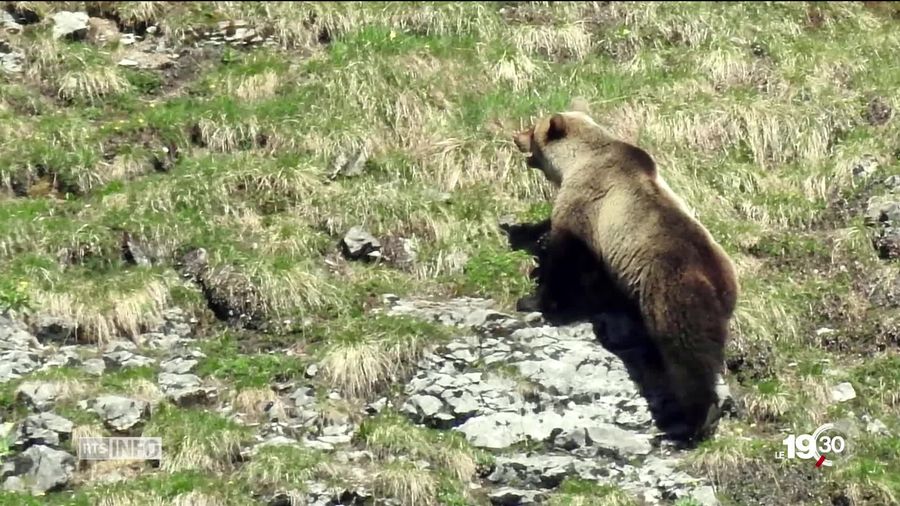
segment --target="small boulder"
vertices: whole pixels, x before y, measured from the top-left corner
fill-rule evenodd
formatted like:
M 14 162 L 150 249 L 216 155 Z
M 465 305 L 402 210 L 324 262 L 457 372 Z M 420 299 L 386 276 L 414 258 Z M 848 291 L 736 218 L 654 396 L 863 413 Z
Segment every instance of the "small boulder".
M 89 17 L 87 13 L 83 12 L 59 11 L 52 15 L 53 25 L 52 34 L 54 39 L 67 38 L 71 40 L 80 40 L 84 39 L 88 32 L 89 26 Z
M 92 358 L 85 361 L 82 365 L 82 369 L 87 373 L 94 376 L 98 376 L 102 375 L 106 368 L 106 363 L 103 359 L 97 358 Z
M 332 171 L 328 178 L 333 180 L 339 177 L 353 177 L 362 173 L 368 158 L 367 152 L 365 148 L 360 148 L 351 153 L 349 157 L 344 153 L 340 153 L 335 159 L 332 165 Z
M 22 52 L 14 51 L 12 52 L 4 53 L 0 53 L 0 71 L 9 74 L 16 74 L 20 73 L 24 70 L 25 56 Z
M 832 401 L 838 403 L 849 401 L 856 398 L 856 393 L 854 388 L 850 382 L 844 382 L 832 387 L 831 392 L 830 391 Z
M 0 10 L 0 28 L 4 32 L 11 35 L 17 34 L 21 32 L 23 28 L 23 26 L 17 22 L 13 16 L 6 11 Z
M 341 247 L 343 255 L 347 258 L 352 260 L 371 259 L 381 258 L 381 243 L 371 234 L 360 227 L 354 226 L 346 233 L 341 242 Z
M 26 381 L 17 388 L 15 394 L 18 401 L 24 403 L 35 411 L 40 412 L 49 410 L 55 402 L 59 394 L 59 388 L 55 383 L 44 382 Z
M 103 355 L 106 366 L 111 369 L 139 367 L 149 366 L 154 364 L 154 360 L 150 358 L 136 354 L 127 350 L 120 349 L 115 351 L 109 352 Z
M 29 415 L 20 425 L 17 436 L 16 446 L 20 448 L 26 448 L 34 445 L 59 446 L 60 442 L 69 440 L 75 424 L 67 419 L 50 412 L 44 412 L 37 414 Z
M 203 387 L 200 378 L 193 374 L 175 374 L 163 372 L 159 374 L 158 381 L 160 387 L 165 396 L 175 404 L 181 406 L 186 406 L 205 402 L 215 397 L 215 389 Z
M 5 479 L 2 489 L 12 491 L 27 491 L 36 495 L 40 495 L 63 488 L 72 479 L 75 467 L 75 457 L 64 451 L 54 449 L 44 445 L 36 445 L 30 447 L 20 454 L 5 462 L 0 470 L 0 477 Z
M 506 487 L 496 490 L 489 495 L 489 499 L 492 505 L 497 506 L 527 506 L 543 503 L 546 494 L 538 490 L 523 490 Z
M 40 355 L 26 351 L 17 350 L 0 352 L 0 384 L 14 379 L 18 379 L 40 367 Z
M 33 331 L 38 340 L 43 343 L 51 342 L 56 343 L 70 342 L 75 341 L 80 337 L 77 322 L 70 318 L 43 314 L 38 316 L 33 324 Z
M 441 411 L 443 404 L 441 400 L 431 395 L 414 395 L 403 405 L 403 410 L 414 417 L 423 417 L 426 419 L 432 418 Z
M 96 398 L 92 401 L 81 401 L 80 408 L 96 412 L 108 428 L 118 432 L 126 432 L 142 423 L 149 415 L 149 406 L 147 402 L 114 395 L 107 395 Z
M 163 372 L 178 374 L 186 374 L 191 372 L 197 365 L 199 361 L 192 359 L 179 356 L 176 356 L 160 363 L 160 367 Z

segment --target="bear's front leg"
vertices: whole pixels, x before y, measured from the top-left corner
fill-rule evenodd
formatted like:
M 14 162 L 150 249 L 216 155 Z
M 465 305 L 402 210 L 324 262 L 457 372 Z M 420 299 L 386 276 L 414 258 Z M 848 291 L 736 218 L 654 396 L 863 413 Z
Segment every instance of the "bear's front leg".
M 577 267 L 580 263 L 574 261 L 573 240 L 564 230 L 552 229 L 546 243 L 546 248 L 540 258 L 540 275 L 537 281 L 538 285 L 535 296 L 539 311 L 548 314 L 559 314 L 575 307 L 575 300 L 577 296 L 581 273 L 577 272 Z

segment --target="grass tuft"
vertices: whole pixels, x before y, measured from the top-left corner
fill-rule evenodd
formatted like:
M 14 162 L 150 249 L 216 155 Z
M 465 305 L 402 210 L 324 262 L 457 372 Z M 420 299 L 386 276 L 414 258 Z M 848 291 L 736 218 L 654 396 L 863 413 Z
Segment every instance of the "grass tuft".
M 423 504 L 433 504 L 436 498 L 438 486 L 437 479 L 426 469 L 422 469 L 409 462 L 397 461 L 383 466 L 374 476 L 374 486 L 377 494 L 397 499 L 404 506 L 413 506 Z

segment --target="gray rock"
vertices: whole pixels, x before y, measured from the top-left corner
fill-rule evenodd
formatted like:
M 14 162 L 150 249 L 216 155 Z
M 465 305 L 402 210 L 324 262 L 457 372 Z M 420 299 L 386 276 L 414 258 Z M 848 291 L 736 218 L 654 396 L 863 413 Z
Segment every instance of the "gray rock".
M 883 184 L 893 192 L 899 190 L 900 190 L 900 175 L 893 175 L 884 179 Z
M 60 489 L 69 483 L 72 478 L 75 467 L 75 457 L 64 451 L 58 450 L 42 445 L 36 445 L 30 447 L 3 464 L 0 474 L 5 480 L 3 484 L 3 490 L 16 490 L 27 491 L 33 494 L 42 494 Z
M 515 413 L 495 413 L 487 415 L 471 418 L 455 429 L 465 434 L 468 441 L 475 446 L 486 448 L 499 449 L 508 447 L 525 439 L 521 426 L 524 421 L 522 416 Z
M 198 361 L 193 359 L 177 356 L 159 363 L 162 371 L 175 374 L 186 374 L 191 372 L 197 365 Z
M 0 71 L 9 74 L 16 74 L 21 73 L 24 69 L 25 57 L 24 53 L 17 51 L 7 53 L 0 53 Z
M 68 366 L 73 367 L 79 365 L 80 361 L 80 357 L 74 348 L 70 346 L 61 349 L 55 354 L 49 357 L 46 361 L 43 366 L 44 369 L 54 367 L 61 367 Z
M 43 343 L 48 342 L 70 342 L 78 340 L 78 325 L 74 320 L 67 318 L 42 314 L 38 316 L 33 324 L 34 329 L 34 333 L 38 340 Z
M 53 406 L 59 393 L 59 387 L 55 384 L 47 382 L 42 382 L 26 381 L 19 386 L 16 390 L 16 399 L 25 404 L 35 411 L 47 411 Z
M 367 151 L 364 146 L 351 153 L 349 157 L 344 153 L 339 153 L 332 164 L 332 170 L 329 179 L 333 180 L 339 177 L 353 177 L 361 174 L 368 158 Z
M 355 260 L 367 258 L 377 258 L 381 256 L 380 250 L 381 246 L 380 242 L 368 232 L 358 226 L 354 226 L 346 233 L 341 242 L 342 252 L 346 258 Z
M 298 388 L 287 397 L 293 402 L 295 406 L 300 407 L 306 406 L 314 402 L 315 402 L 315 391 L 310 387 L 304 386 Z
M 0 422 L 0 440 L 5 441 L 9 441 L 12 436 L 14 436 L 14 431 L 16 430 L 16 426 L 10 422 Z
M 352 434 L 353 432 L 353 427 L 348 424 L 335 424 L 326 426 L 322 430 L 322 436 L 332 436 Z
M 178 406 L 185 406 L 207 402 L 215 397 L 215 389 L 203 387 L 200 378 L 193 374 L 175 374 L 163 372 L 159 374 L 158 381 L 160 388 L 166 397 Z
M 351 441 L 351 435 L 333 435 L 331 436 L 321 436 L 317 438 L 318 441 L 326 444 L 333 445 L 349 444 Z
M 21 32 L 24 26 L 18 23 L 12 15 L 5 11 L 0 11 L 0 29 L 1 29 L 8 34 L 17 34 Z
M 487 479 L 492 482 L 518 487 L 533 488 L 555 488 L 567 477 L 575 475 L 576 471 L 575 466 L 576 458 L 571 456 L 536 455 L 530 456 L 520 455 L 509 457 L 497 457 L 495 469 Z
M 114 395 L 108 395 L 99 397 L 92 401 L 83 401 L 82 408 L 90 410 L 98 414 L 108 428 L 120 432 L 126 432 L 142 423 L 149 415 L 149 406 L 147 402 Z
M 103 357 L 107 367 L 111 369 L 139 367 L 143 367 L 152 365 L 156 362 L 151 358 L 136 354 L 127 350 L 118 350 L 106 353 Z
M 75 40 L 82 40 L 87 34 L 89 17 L 87 13 L 83 12 L 58 11 L 52 15 L 53 25 L 52 34 L 55 39 L 66 37 Z
M 856 392 L 852 385 L 848 382 L 844 382 L 832 387 L 830 392 L 832 401 L 839 403 L 848 401 L 856 398 Z
M 317 375 L 318 371 L 318 367 L 316 364 L 312 364 L 307 367 L 307 368 L 305 372 L 305 376 L 310 379 L 315 377 Z
M 0 352 L 0 384 L 14 379 L 18 379 L 32 372 L 40 367 L 40 355 L 28 351 L 15 350 Z
M 871 434 L 884 435 L 890 435 L 890 432 L 888 428 L 882 421 L 878 419 L 874 419 L 867 415 L 863 415 L 863 421 L 866 422 L 866 431 Z
M 478 413 L 481 408 L 481 405 L 476 397 L 471 393 L 467 391 L 461 391 L 458 395 L 450 396 L 445 399 L 451 408 L 454 415 L 458 418 L 464 418 Z
M 440 412 L 443 406 L 443 404 L 440 399 L 430 395 L 416 395 L 411 397 L 403 407 L 404 411 L 416 416 L 418 414 L 428 418 L 433 416 Z
M 310 439 L 301 440 L 305 446 L 312 449 L 323 451 L 330 451 L 334 450 L 334 445 L 330 443 L 318 440 Z
M 593 444 L 602 450 L 601 451 L 611 452 L 617 457 L 627 457 L 635 455 L 646 455 L 651 452 L 652 446 L 649 435 L 642 435 L 623 430 L 611 424 L 601 424 L 587 428 L 588 436 Z
M 525 315 L 523 319 L 525 322 L 531 325 L 538 325 L 543 323 L 543 317 L 542 313 L 538 312 L 532 312 Z
M 194 318 L 188 316 L 181 308 L 175 307 L 164 310 L 162 320 L 158 325 L 151 329 L 153 334 L 161 334 L 168 337 L 189 338 L 193 330 L 191 325 L 197 322 Z
M 590 445 L 591 441 L 585 428 L 577 428 L 573 430 L 564 432 L 560 434 L 555 438 L 554 443 L 556 447 L 561 448 L 568 451 L 572 451 Z
M 127 56 L 118 61 L 117 65 L 130 68 L 135 68 L 143 70 L 160 70 L 168 68 L 174 65 L 174 61 L 169 55 L 162 53 L 152 53 L 135 50 L 128 53 Z M 135 255 L 134 257 L 136 262 L 140 262 L 139 265 L 149 265 L 152 263 L 151 259 L 143 255 Z
M 34 335 L 30 333 L 24 323 L 0 314 L 0 350 L 29 350 L 33 349 L 38 350 L 42 348 L 42 346 Z
M 82 367 L 89 375 L 99 376 L 103 374 L 106 368 L 106 363 L 103 359 L 95 358 L 86 360 L 82 365 Z
M 58 415 L 48 412 L 44 412 L 37 414 L 29 415 L 21 424 L 17 435 L 16 446 L 22 448 L 26 448 L 34 445 L 59 446 L 61 441 L 65 441 L 69 439 L 75 425 L 70 421 Z
M 507 319 L 509 316 L 499 312 L 489 309 L 477 309 L 464 315 L 464 325 L 474 328 L 484 327 L 490 323 Z
M 620 359 L 598 344 L 591 322 L 557 327 L 535 320 L 531 326 L 493 309 L 489 300 L 464 298 L 441 302 L 386 297 L 387 312 L 474 330 L 478 337 L 464 335 L 423 355 L 405 389 L 409 400 L 402 409 L 414 419 L 460 431 L 473 446 L 501 450 L 519 443 L 537 443 L 540 447 L 530 455 L 499 456 L 489 481 L 499 487 L 491 498 L 496 503 L 519 504 L 541 499 L 521 495 L 555 487 L 568 476 L 618 485 L 653 504 L 694 493 L 704 496 L 708 483 L 676 470 L 677 457 L 661 459 L 653 454 L 653 422 L 646 400 L 640 394 Z M 627 340 L 635 329 L 611 315 L 604 331 L 617 332 L 616 339 Z M 512 368 L 494 373 L 479 370 L 490 356 Z M 720 403 L 726 390 L 719 389 Z M 470 353 L 481 360 L 470 361 Z
M 543 503 L 546 496 L 544 492 L 533 490 L 523 490 L 505 487 L 490 493 L 489 498 L 492 505 L 497 506 L 523 506 Z
M 104 352 L 113 352 L 126 351 L 133 352 L 137 351 L 138 347 L 135 343 L 129 340 L 115 340 L 115 341 L 108 342 L 104 348 Z
M 674 459 L 664 459 L 653 456 L 649 456 L 638 470 L 638 478 L 641 484 L 654 488 L 660 489 L 668 495 L 683 495 L 682 492 L 695 486 L 699 480 L 681 471 L 676 470 L 677 461 Z
M 155 332 L 140 334 L 137 339 L 144 346 L 150 349 L 159 350 L 168 350 L 173 349 L 184 343 L 185 339 L 173 334 L 166 334 Z
M 692 494 L 691 493 L 692 498 L 702 506 L 719 506 L 720 503 L 717 498 L 713 486 L 703 486 L 696 488 Z
M 385 396 L 375 401 L 367 404 L 365 407 L 365 411 L 370 414 L 375 414 L 379 413 L 388 405 L 388 400 Z
M 121 246 L 124 260 L 132 265 L 143 267 L 150 267 L 154 262 L 154 256 L 148 246 L 144 241 L 125 230 L 122 234 Z M 110 31 L 115 30 L 115 24 L 110 29 Z M 118 34 L 116 29 L 115 37 L 117 38 Z M 119 65 L 122 64 L 120 60 Z

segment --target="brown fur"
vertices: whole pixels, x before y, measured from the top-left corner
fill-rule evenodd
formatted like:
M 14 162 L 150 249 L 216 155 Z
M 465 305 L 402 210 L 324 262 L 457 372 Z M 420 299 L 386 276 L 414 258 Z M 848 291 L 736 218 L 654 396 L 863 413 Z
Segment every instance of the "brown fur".
M 529 154 L 528 165 L 538 169 L 559 189 L 551 215 L 551 230 L 543 276 L 546 285 L 539 288 L 539 297 L 547 308 L 553 308 L 557 294 L 565 292 L 565 281 L 555 275 L 565 272 L 567 253 L 574 244 L 582 244 L 593 252 L 621 290 L 636 303 L 649 333 L 662 355 L 669 377 L 684 413 L 684 430 L 689 438 L 700 437 L 708 428 L 710 411 L 717 403 L 714 384 L 723 367 L 729 322 L 735 308 L 739 288 L 733 264 L 724 251 L 658 175 L 655 161 L 643 149 L 611 137 L 584 113 L 568 112 L 539 119 L 534 126 L 515 135 L 514 141 L 521 151 Z

